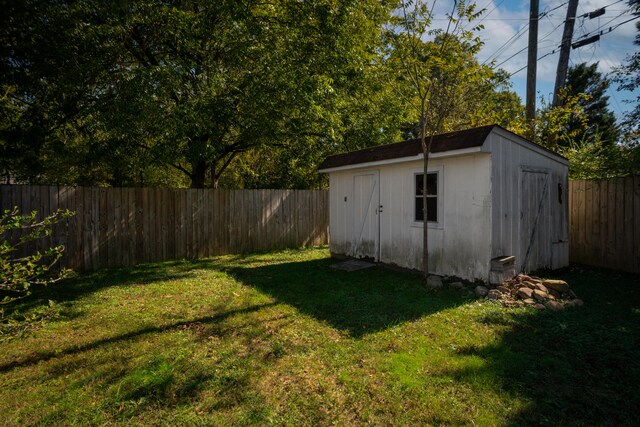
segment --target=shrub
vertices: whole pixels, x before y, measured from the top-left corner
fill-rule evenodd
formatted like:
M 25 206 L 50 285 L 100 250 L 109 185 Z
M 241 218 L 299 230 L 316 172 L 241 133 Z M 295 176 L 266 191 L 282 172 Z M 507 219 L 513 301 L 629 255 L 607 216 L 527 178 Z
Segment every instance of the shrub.
M 36 249 L 35 242 L 51 235 L 52 227 L 62 220 L 75 214 L 67 210 L 58 210 L 39 220 L 36 210 L 28 214 L 21 214 L 15 206 L 12 210 L 5 210 L 0 217 L 0 319 L 5 327 L 10 323 L 15 323 L 16 319 L 28 320 L 28 317 L 13 316 L 12 320 L 7 319 L 7 309 L 17 301 L 30 295 L 32 286 L 45 286 L 59 281 L 68 274 L 69 270 L 57 268 L 56 264 L 63 254 L 64 246 L 60 245 L 47 248 L 43 251 Z M 32 249 L 30 254 L 24 248 Z

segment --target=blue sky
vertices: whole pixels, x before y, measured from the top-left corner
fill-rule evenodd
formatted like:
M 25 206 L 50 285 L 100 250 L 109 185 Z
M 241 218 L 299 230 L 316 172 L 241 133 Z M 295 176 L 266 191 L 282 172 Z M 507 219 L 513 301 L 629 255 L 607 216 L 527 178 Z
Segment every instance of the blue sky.
M 478 7 L 486 10 L 480 19 L 485 28 L 479 35 L 485 44 L 478 57 L 480 62 L 493 60 L 508 72 L 513 73 L 511 80 L 514 89 L 524 101 L 526 97 L 526 68 L 516 73 L 520 69 L 526 66 L 527 57 L 529 1 L 499 0 L 476 0 Z M 558 55 L 567 8 L 566 0 L 540 0 L 540 13 L 546 12 L 539 22 L 538 47 L 538 58 L 549 53 L 555 49 L 556 53 L 539 60 L 537 67 L 537 78 L 538 106 L 540 95 L 549 100 L 553 90 L 558 59 Z M 571 51 L 570 64 L 599 62 L 599 71 L 606 73 L 625 62 L 627 56 L 639 50 L 640 46 L 633 44 L 636 33 L 636 20 L 620 26 L 609 33 L 602 35 L 600 41 Z M 578 16 L 605 6 L 607 13 L 595 19 L 577 18 L 574 31 L 574 40 L 600 29 L 607 29 L 632 18 L 627 0 L 580 0 L 577 12 Z M 608 94 L 610 109 L 618 116 L 633 107 L 623 101 L 635 99 L 637 94 L 617 91 L 613 84 Z M 449 11 L 453 0 L 437 2 L 437 18 L 444 18 L 445 11 Z M 504 43 L 515 37 L 508 45 Z

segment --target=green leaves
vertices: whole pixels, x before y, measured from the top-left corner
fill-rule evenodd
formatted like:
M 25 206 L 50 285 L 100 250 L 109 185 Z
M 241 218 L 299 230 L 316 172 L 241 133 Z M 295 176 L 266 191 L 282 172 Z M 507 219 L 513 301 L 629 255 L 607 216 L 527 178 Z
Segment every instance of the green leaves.
M 2 51 L 2 87 L 16 98 L 5 97 L 3 107 L 12 118 L 1 125 L 0 147 L 8 160 L 0 166 L 17 178 L 29 181 L 92 185 L 215 185 L 234 160 L 251 150 L 282 145 L 314 135 L 324 141 L 340 140 L 345 116 L 340 106 L 355 103 L 363 92 L 358 86 L 377 53 L 381 25 L 388 19 L 391 3 L 369 0 L 360 2 L 324 0 L 309 2 L 290 0 L 234 2 L 134 0 L 125 4 L 89 0 L 82 2 L 62 2 L 47 0 L 11 4 L 10 16 L 18 17 L 0 30 L 10 49 Z
M 46 285 L 57 282 L 67 274 L 68 270 L 51 271 L 61 256 L 65 248 L 61 245 L 47 248 L 42 252 L 36 249 L 33 243 L 51 234 L 51 227 L 75 214 L 67 210 L 59 210 L 39 220 L 36 211 L 26 214 L 20 214 L 16 207 L 11 210 L 5 210 L 0 217 L 0 305 L 9 305 L 17 300 L 30 295 L 30 288 L 34 285 Z M 4 317 L 4 309 L 0 307 L 0 318 Z
M 413 131 L 413 136 L 428 135 L 446 131 L 492 123 L 497 123 L 506 127 L 521 114 L 520 100 L 510 91 L 503 74 L 487 65 L 480 65 L 475 57 L 482 45 L 477 32 L 481 29 L 480 25 L 473 26 L 473 22 L 484 12 L 478 11 L 475 4 L 463 1 L 455 3 L 443 28 L 432 27 L 434 17 L 431 3 L 421 2 L 402 2 L 397 16 L 393 18 L 386 34 L 387 48 L 386 54 L 390 72 L 395 73 L 398 90 L 410 111 L 409 122 L 419 124 Z

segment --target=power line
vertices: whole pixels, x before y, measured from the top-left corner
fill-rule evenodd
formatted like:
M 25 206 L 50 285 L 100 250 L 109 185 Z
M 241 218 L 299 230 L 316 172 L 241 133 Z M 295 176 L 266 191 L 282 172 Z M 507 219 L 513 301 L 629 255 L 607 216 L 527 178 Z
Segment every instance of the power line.
M 515 53 L 505 60 L 495 66 L 495 68 L 497 68 L 501 66 L 503 64 L 507 62 L 511 59 L 524 51 L 528 48 L 528 46 L 524 46 L 522 49 Z
M 606 34 L 613 31 L 614 30 L 624 24 L 640 18 L 640 16 L 635 16 L 635 17 L 627 20 L 623 22 L 619 23 L 614 26 L 610 27 L 609 30 L 602 32 L 602 34 Z M 536 59 L 539 61 L 544 58 L 550 55 L 555 54 L 558 48 L 555 48 L 555 49 Z M 511 77 L 525 69 L 526 69 L 526 66 L 523 67 L 514 72 L 509 74 L 509 77 Z
M 536 61 L 539 61 L 544 58 L 555 53 L 556 52 L 556 48 L 552 51 L 547 53 L 548 54 L 543 55 L 540 57 L 538 57 Z M 509 77 L 511 77 L 523 70 L 527 68 L 526 64 L 525 66 L 510 74 L 509 73 Z
M 604 9 L 615 4 L 620 3 L 627 0 L 618 0 L 606 5 L 599 8 L 597 9 Z M 592 12 L 588 12 L 581 15 L 577 17 L 582 18 L 589 16 L 589 14 Z
M 547 11 L 543 12 L 542 16 L 543 15 L 546 13 L 548 14 L 550 12 L 554 11 L 567 4 L 569 2 L 567 1 Z M 623 0 L 619 0 L 621 1 Z
M 602 25 L 595 30 L 589 32 L 585 34 L 573 42 L 575 43 L 590 37 L 592 35 L 603 35 L 611 32 L 619 27 L 624 24 L 640 18 L 640 16 L 634 16 L 634 17 L 610 27 L 606 30 L 600 30 L 604 28 L 613 21 L 618 18 L 631 11 L 625 11 L 608 21 L 606 24 Z
M 490 55 L 483 61 L 481 65 L 483 65 L 489 61 L 497 59 L 506 49 L 510 44 L 514 43 L 524 35 L 524 30 L 528 29 L 529 23 L 527 23 L 521 28 L 509 39 L 494 52 Z M 538 19 L 545 17 L 550 20 L 551 12 L 552 12 L 567 4 L 567 2 L 565 2 L 551 9 L 543 11 L 538 17 Z M 542 41 L 544 40 L 554 32 L 563 22 L 557 25 L 552 32 L 543 37 Z M 507 61 L 513 57 L 512 55 Z M 505 62 L 504 60 L 500 65 Z
M 545 40 L 554 33 L 558 28 L 564 24 L 564 21 L 559 24 L 551 31 L 540 40 L 540 41 L 544 41 Z
M 524 26 L 502 45 L 492 54 L 487 57 L 487 59 L 480 65 L 483 65 L 490 60 L 494 60 L 498 58 L 506 49 L 510 44 L 514 43 L 525 34 L 524 30 L 528 28 L 529 24 L 528 22 Z
M 481 19 L 480 20 L 477 24 L 478 25 L 480 25 L 486 18 L 487 17 L 501 5 L 504 1 L 505 0 L 501 0 L 500 2 L 495 5 L 493 9 L 489 12 Z

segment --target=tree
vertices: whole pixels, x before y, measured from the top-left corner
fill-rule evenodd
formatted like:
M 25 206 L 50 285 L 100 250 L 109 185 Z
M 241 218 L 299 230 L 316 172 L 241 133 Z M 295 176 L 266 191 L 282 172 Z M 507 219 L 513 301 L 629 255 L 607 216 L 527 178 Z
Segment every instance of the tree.
M 587 127 L 583 104 L 587 96 L 584 94 L 580 94 L 573 96 L 568 95 L 566 89 L 562 88 L 558 97 L 562 100 L 560 104 L 554 107 L 543 97 L 540 98 L 540 107 L 536 112 L 536 116 L 533 123 L 527 123 L 524 118 L 513 123 L 511 130 L 517 133 L 524 134 L 525 131 L 533 132 L 533 138 L 535 142 L 553 151 L 557 151 L 558 147 L 557 141 L 563 141 L 563 144 L 569 144 L 577 139 L 580 133 L 586 131 Z M 573 123 L 574 127 L 569 127 L 569 123 Z
M 619 84 L 618 90 L 624 90 L 632 92 L 640 88 L 640 51 L 638 51 L 628 57 L 625 64 L 615 70 L 614 75 L 614 81 Z M 640 91 L 636 96 L 633 109 L 625 114 L 621 126 L 624 131 L 624 137 L 627 142 L 636 143 L 640 140 Z M 640 15 L 640 0 L 629 0 L 629 4 L 634 15 Z M 640 46 L 640 22 L 636 22 L 636 27 L 638 31 L 634 43 Z
M 577 118 L 570 119 L 567 125 L 567 134 L 576 134 L 577 140 L 599 141 L 603 144 L 614 144 L 618 141 L 619 132 L 617 127 L 615 115 L 608 108 L 608 98 L 605 94 L 611 82 L 597 70 L 598 62 L 591 65 L 582 63 L 575 66 L 570 67 L 567 76 L 566 86 L 567 90 L 567 96 L 577 96 L 581 94 L 588 95 L 580 100 L 579 104 L 583 109 L 585 116 L 586 123 Z M 560 144 L 564 143 L 559 139 Z
M 402 84 L 403 97 L 418 123 L 418 134 L 421 144 L 423 156 L 423 209 L 424 215 L 423 238 L 423 275 L 426 280 L 429 276 L 428 232 L 427 219 L 427 183 L 429 155 L 434 135 L 443 131 L 454 116 L 457 108 L 464 104 L 465 96 L 462 81 L 472 86 L 476 82 L 485 78 L 491 73 L 488 67 L 482 68 L 472 57 L 480 49 L 481 42 L 474 32 L 480 28 L 466 29 L 464 23 L 469 23 L 479 15 L 475 10 L 475 4 L 467 5 L 465 1 L 454 1 L 453 9 L 447 17 L 446 29 L 432 27 L 434 16 L 435 1 L 430 6 L 422 1 L 402 0 L 397 18 L 393 20 L 389 34 L 390 46 L 389 58 L 391 66 L 395 66 Z
M 603 179 L 623 176 L 636 175 L 640 169 L 640 145 L 620 144 L 603 144 L 596 140 L 574 140 L 564 146 L 560 147 L 560 153 L 570 161 L 569 172 L 570 179 Z
M 3 2 L 2 30 L 2 108 L 8 118 L 0 130 L 0 145 L 8 160 L 2 164 L 3 169 L 31 181 L 46 180 L 48 159 L 63 151 L 62 161 L 73 165 L 78 158 L 88 162 L 77 174 L 78 183 L 111 181 L 117 184 L 139 179 L 134 174 L 172 168 L 188 177 L 191 187 L 216 186 L 226 169 L 240 154 L 263 147 L 280 146 L 313 136 L 330 144 L 339 118 L 336 109 L 345 98 L 340 95 L 374 58 L 381 24 L 388 18 L 391 3 L 372 1 L 357 2 L 322 0 L 310 3 L 291 0 L 234 2 L 137 0 L 128 2 L 29 0 Z

